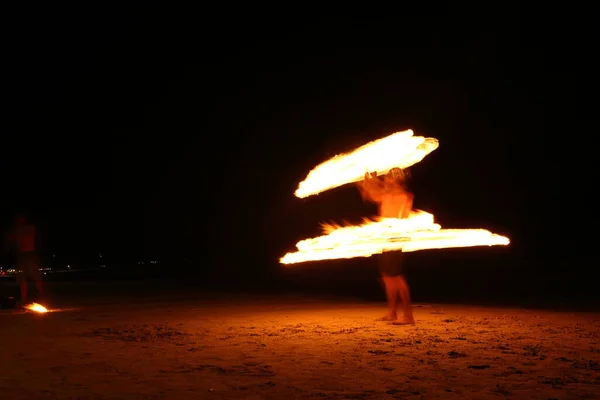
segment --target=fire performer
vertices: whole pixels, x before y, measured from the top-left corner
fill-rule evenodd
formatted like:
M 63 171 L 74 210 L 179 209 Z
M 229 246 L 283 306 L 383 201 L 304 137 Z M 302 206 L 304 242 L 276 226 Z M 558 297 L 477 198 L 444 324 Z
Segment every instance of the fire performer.
M 394 168 L 381 178 L 375 173 L 366 173 L 363 181 L 356 183 L 363 198 L 363 200 L 378 204 L 379 216 L 383 218 L 408 218 L 412 210 L 414 195 L 408 191 L 406 184 L 407 178 L 407 172 L 399 168 Z M 379 320 L 390 321 L 395 324 L 414 324 L 415 322 L 412 310 L 409 288 L 405 278 L 403 269 L 404 259 L 402 251 L 386 251 L 379 255 L 379 263 L 380 273 L 384 284 L 388 308 L 388 313 Z M 403 318 L 399 320 L 397 315 L 398 297 L 402 302 Z

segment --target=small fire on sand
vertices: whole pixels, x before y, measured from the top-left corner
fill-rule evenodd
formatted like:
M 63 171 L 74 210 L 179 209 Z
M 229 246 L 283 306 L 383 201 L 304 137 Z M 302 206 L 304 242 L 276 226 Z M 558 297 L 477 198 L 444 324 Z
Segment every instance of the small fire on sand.
M 40 304 L 36 303 L 30 303 L 32 304 L 25 305 L 24 308 L 34 312 L 41 313 L 46 313 L 50 311 L 47 308 Z

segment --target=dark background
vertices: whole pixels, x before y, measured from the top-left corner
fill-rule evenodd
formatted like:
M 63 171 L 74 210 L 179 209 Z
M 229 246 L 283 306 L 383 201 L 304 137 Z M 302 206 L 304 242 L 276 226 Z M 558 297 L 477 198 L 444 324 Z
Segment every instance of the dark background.
M 269 10 L 236 10 L 236 14 L 212 10 L 117 9 L 50 9 L 16 11 L 9 36 L 4 84 L 5 114 L 0 161 L 3 220 L 6 226 L 15 210 L 27 209 L 42 230 L 44 250 L 80 253 L 101 251 L 114 262 L 126 259 L 160 259 L 160 276 L 205 284 L 331 290 L 357 294 L 378 293 L 373 258 L 299 264 L 287 269 L 277 262 L 298 240 L 319 234 L 320 221 L 357 221 L 376 212 L 374 206 L 363 203 L 352 184 L 301 200 L 292 195 L 298 184 L 317 163 L 373 140 L 410 127 L 416 134 L 438 138 L 441 147 L 411 169 L 416 208 L 433 213 L 444 228 L 484 228 L 512 238 L 510 247 L 456 249 L 410 253 L 409 277 L 416 297 L 446 299 L 479 294 L 479 298 L 512 299 L 530 293 L 546 298 L 591 297 L 596 273 L 586 258 L 572 253 L 578 241 L 568 233 L 560 210 L 566 210 L 565 165 L 549 154 L 551 145 L 558 145 L 552 129 L 576 110 L 581 74 L 573 74 L 573 62 L 555 28 L 513 10 L 461 11 L 420 14 L 394 10 L 372 14 L 322 14 Z

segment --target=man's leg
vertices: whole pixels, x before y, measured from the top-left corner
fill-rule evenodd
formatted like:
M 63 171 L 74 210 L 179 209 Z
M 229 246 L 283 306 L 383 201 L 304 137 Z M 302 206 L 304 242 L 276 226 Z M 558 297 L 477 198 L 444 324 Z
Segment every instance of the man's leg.
M 43 298 L 44 296 L 44 287 L 43 282 L 41 278 L 38 278 L 35 282 L 37 293 L 38 291 L 38 296 L 39 298 Z
M 402 303 L 403 313 L 403 319 L 398 323 L 403 324 L 414 324 L 415 322 L 413 314 L 409 288 L 404 276 L 401 275 L 394 277 L 395 285 L 398 289 L 399 295 Z
M 44 290 L 42 278 L 42 274 L 40 270 L 40 263 L 39 256 L 35 253 L 31 253 L 29 256 L 28 271 L 28 275 L 31 281 L 35 282 L 35 286 L 37 293 L 37 298 L 39 299 L 43 298 Z
M 28 283 L 27 278 L 24 271 L 21 271 L 17 273 L 17 282 L 20 288 L 20 300 L 22 304 L 26 304 L 28 301 Z
M 387 321 L 395 321 L 397 318 L 397 311 L 398 289 L 393 278 L 394 271 L 396 267 L 393 253 L 389 252 L 385 252 L 379 255 L 379 267 L 384 287 L 387 302 L 388 310 L 385 316 L 382 317 L 378 320 Z
M 396 286 L 396 282 L 394 282 L 394 277 L 384 276 L 382 278 L 385 288 L 388 310 L 387 314 L 379 320 L 388 321 L 393 321 L 397 320 L 397 310 L 398 290 Z

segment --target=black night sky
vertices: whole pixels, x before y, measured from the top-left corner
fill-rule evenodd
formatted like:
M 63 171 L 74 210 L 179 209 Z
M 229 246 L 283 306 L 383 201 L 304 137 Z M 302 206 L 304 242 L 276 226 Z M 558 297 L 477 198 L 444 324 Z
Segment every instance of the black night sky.
M 292 193 L 311 168 L 330 157 L 396 131 L 412 128 L 417 135 L 436 137 L 441 147 L 411 169 L 416 208 L 431 212 L 445 228 L 485 228 L 512 238 L 510 248 L 482 248 L 423 253 L 420 263 L 442 264 L 452 258 L 452 268 L 488 269 L 507 282 L 519 268 L 540 276 L 564 274 L 564 258 L 557 244 L 556 226 L 562 200 L 546 191 L 561 173 L 549 155 L 548 140 L 555 116 L 550 108 L 576 84 L 559 78 L 560 65 L 551 62 L 544 31 L 524 18 L 423 16 L 306 17 L 283 15 L 253 18 L 242 12 L 220 18 L 209 12 L 163 14 L 159 9 L 148 11 L 81 10 L 81 14 L 39 11 L 14 29 L 10 49 L 9 105 L 1 152 L 3 218 L 6 223 L 15 209 L 29 209 L 45 232 L 45 247 L 65 251 L 103 251 L 116 257 L 144 254 L 178 266 L 184 257 L 193 270 L 226 270 L 230 274 L 263 274 L 281 268 L 276 261 L 300 239 L 318 234 L 320 221 L 357 221 L 376 212 L 373 206 L 363 203 L 352 184 L 300 201 Z M 305 268 L 344 268 L 336 261 Z

